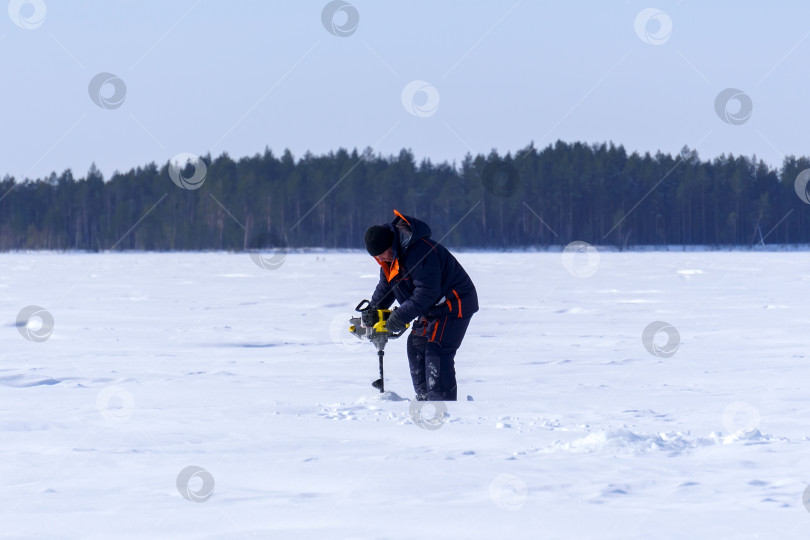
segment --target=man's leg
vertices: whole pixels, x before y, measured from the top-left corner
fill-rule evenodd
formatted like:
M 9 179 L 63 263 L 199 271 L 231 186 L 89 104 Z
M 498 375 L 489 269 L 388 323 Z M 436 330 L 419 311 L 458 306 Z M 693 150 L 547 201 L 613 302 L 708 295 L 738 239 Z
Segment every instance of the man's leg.
M 417 400 L 427 400 L 427 386 L 425 364 L 425 346 L 427 342 L 427 338 L 421 335 L 425 327 L 418 327 L 416 323 L 407 340 L 407 353 L 409 362 L 410 372 Z
M 429 326 L 428 339 L 424 352 L 425 356 L 427 387 L 427 399 L 433 401 L 455 401 L 457 397 L 457 387 L 454 360 L 456 352 L 460 346 L 470 322 L 470 318 L 452 318 L 444 317 L 437 320 L 433 325 Z
M 457 398 L 457 388 L 454 363 L 455 351 L 449 352 L 443 351 L 440 345 L 432 343 L 428 343 L 426 350 L 426 363 L 428 396 L 427 399 L 431 401 L 455 401 Z

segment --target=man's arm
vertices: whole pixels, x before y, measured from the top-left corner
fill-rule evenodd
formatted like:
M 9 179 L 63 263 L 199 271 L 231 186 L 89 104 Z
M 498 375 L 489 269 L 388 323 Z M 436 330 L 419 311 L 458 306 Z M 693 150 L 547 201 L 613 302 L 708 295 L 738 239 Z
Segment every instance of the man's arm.
M 381 268 L 380 273 L 380 279 L 373 294 L 370 302 L 372 306 L 375 306 L 381 309 L 388 309 L 393 304 L 394 300 L 393 290 L 391 288 Z
M 414 250 L 408 258 L 419 262 L 410 272 L 415 288 L 411 297 L 401 305 L 397 311 L 403 321 L 408 322 L 420 316 L 426 316 L 435 303 L 441 296 L 441 265 L 438 255 L 429 244 L 424 244 L 425 249 Z

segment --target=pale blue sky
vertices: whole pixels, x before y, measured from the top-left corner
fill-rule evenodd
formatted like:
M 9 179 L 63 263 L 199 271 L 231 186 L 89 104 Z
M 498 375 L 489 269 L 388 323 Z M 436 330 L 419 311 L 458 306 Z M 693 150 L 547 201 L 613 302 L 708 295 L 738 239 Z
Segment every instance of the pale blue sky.
M 35 29 L 19 28 L 8 14 L 0 16 L 0 64 L 4 74 L 0 175 L 39 177 L 69 168 L 82 177 L 94 160 L 105 175 L 155 161 L 161 164 L 178 153 L 252 155 L 268 146 L 279 155 L 287 147 L 299 158 L 307 149 L 318 154 L 339 148 L 370 147 L 386 155 L 410 147 L 418 157 L 459 162 L 467 152 L 514 151 L 533 141 L 539 148 L 557 140 L 594 142 L 613 141 L 631 150 L 677 153 L 684 144 L 697 149 L 703 159 L 726 153 L 754 155 L 777 167 L 785 154 L 810 155 L 810 145 L 804 131 L 810 117 L 807 105 L 810 3 L 659 1 L 412 1 L 350 0 L 361 20 L 354 34 L 336 37 L 322 26 L 323 0 L 277 2 L 196 0 L 80 1 L 42 0 L 48 12 Z M 88 84 L 99 71 L 115 74 L 127 84 L 124 103 L 116 109 L 99 108 L 89 97 Z M 739 125 L 724 123 L 715 112 L 715 96 L 730 86 L 746 92 L 754 106 L 749 120 Z M 670 18 L 673 29 L 662 45 L 646 44 L 633 29 L 637 13 L 653 6 Z M 409 114 L 401 100 L 402 89 L 413 80 L 427 81 L 439 96 L 439 106 L 426 118 Z M 33 4 L 21 7 L 34 27 L 38 22 Z M 660 27 L 654 20 L 646 28 L 654 35 Z

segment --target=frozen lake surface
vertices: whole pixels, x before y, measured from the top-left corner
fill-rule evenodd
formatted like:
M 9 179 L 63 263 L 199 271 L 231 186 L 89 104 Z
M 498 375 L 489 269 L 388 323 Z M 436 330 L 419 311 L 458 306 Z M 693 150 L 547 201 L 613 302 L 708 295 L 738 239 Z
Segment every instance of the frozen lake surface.
M 290 253 L 272 269 L 261 269 L 247 254 L 76 254 L 24 253 L 0 255 L 0 351 L 0 522 L 8 538 L 303 538 L 307 539 L 536 538 L 807 538 L 810 520 L 802 495 L 810 482 L 810 312 L 810 252 L 601 253 L 599 259 L 556 253 L 458 253 L 478 288 L 481 305 L 457 358 L 459 396 L 475 399 L 447 404 L 448 419 L 432 426 L 433 407 L 411 414 L 412 393 L 403 340 L 390 342 L 386 350 L 386 393 L 382 398 L 369 384 L 378 376 L 374 346 L 352 342 L 347 322 L 359 300 L 369 298 L 377 279 L 377 263 L 362 253 Z M 18 314 L 30 305 L 45 309 L 26 327 L 16 325 Z

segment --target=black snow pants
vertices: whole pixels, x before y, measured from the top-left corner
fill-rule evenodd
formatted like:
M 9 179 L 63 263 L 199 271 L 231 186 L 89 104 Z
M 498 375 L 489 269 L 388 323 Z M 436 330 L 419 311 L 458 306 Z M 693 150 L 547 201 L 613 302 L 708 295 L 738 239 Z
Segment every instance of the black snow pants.
M 407 351 L 413 385 L 418 400 L 441 401 L 457 401 L 457 388 L 454 361 L 455 355 L 466 333 L 471 317 L 442 316 L 434 319 L 419 318 L 415 321 L 407 342 Z

